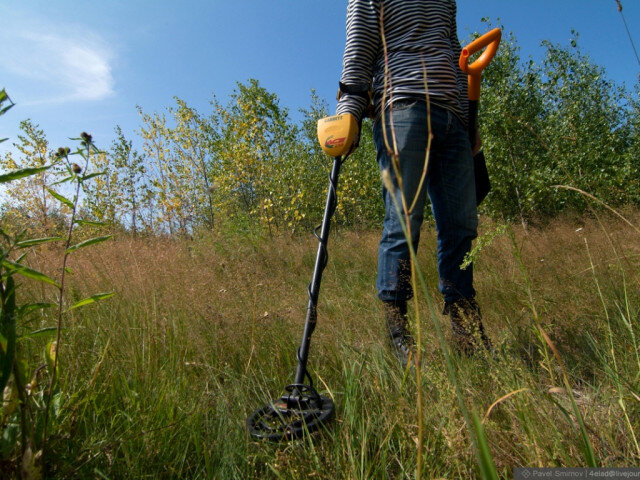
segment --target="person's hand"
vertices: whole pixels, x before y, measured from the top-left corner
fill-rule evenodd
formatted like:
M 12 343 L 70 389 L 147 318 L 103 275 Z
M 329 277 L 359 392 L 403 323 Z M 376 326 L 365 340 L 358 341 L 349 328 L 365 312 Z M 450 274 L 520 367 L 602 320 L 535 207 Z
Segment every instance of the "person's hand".
M 472 153 L 474 156 L 481 150 L 482 146 L 482 141 L 478 130 L 476 128 L 475 139 L 472 146 Z
M 362 125 L 362 120 L 361 118 L 358 122 L 358 130 L 354 137 L 353 141 L 347 155 L 350 155 L 355 152 L 359 145 L 360 136 Z
M 347 155 L 350 155 L 355 152 L 359 145 L 360 135 L 359 131 L 355 136 L 351 145 L 351 147 Z

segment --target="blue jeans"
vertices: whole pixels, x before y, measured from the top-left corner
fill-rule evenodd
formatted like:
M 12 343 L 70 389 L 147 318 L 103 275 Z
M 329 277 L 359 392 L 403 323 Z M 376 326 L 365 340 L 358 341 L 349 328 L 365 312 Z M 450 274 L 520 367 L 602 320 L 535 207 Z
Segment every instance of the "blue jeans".
M 446 302 L 475 297 L 472 265 L 463 270 L 459 269 L 465 255 L 470 250 L 472 241 L 477 235 L 477 212 L 472 154 L 467 132 L 461 121 L 452 113 L 445 109 L 431 105 L 431 123 L 433 136 L 426 177 L 422 187 L 418 190 L 425 163 L 428 138 L 426 102 L 419 100 L 401 100 L 396 102 L 385 113 L 387 144 L 393 149 L 394 137 L 399 157 L 399 170 L 402 188 L 392 163 L 392 156 L 386 149 L 381 116 L 374 123 L 374 139 L 377 151 L 377 158 L 381 171 L 387 170 L 394 187 L 392 192 L 383 185 L 382 194 L 386 210 L 383 232 L 379 247 L 377 287 L 379 298 L 384 301 L 395 300 L 407 300 L 413 296 L 411 284 L 410 255 L 408 242 L 399 220 L 393 196 L 400 206 L 401 216 L 405 215 L 402 202 L 404 194 L 407 210 L 415 200 L 415 205 L 409 216 L 412 245 L 417 250 L 427 193 L 430 199 L 437 230 L 437 254 L 439 277 L 439 288 Z

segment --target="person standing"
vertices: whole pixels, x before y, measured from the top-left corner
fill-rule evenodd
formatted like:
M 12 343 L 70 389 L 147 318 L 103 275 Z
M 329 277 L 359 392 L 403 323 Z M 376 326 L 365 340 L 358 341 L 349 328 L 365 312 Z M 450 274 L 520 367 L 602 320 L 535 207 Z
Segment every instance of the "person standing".
M 444 299 L 444 314 L 450 317 L 455 345 L 462 353 L 471 354 L 479 347 L 492 348 L 484 330 L 473 284 L 473 265 L 463 270 L 459 267 L 477 235 L 478 224 L 472 148 L 468 133 L 467 77 L 457 65 L 461 49 L 457 34 L 455 0 L 349 0 L 346 21 L 346 38 L 337 114 L 352 113 L 360 123 L 373 102 L 373 133 L 378 163 L 385 179 L 381 194 L 386 210 L 378 257 L 377 293 L 384 306 L 387 325 L 394 353 L 405 367 L 415 347 L 407 323 L 407 302 L 412 296 L 409 244 L 401 224 L 407 213 L 412 245 L 417 250 L 427 194 L 430 200 L 437 231 L 437 254 L 440 290 Z M 427 177 L 421 182 L 426 161 Z M 475 148 L 479 148 L 480 140 L 476 135 Z M 431 144 L 427 154 L 430 134 Z

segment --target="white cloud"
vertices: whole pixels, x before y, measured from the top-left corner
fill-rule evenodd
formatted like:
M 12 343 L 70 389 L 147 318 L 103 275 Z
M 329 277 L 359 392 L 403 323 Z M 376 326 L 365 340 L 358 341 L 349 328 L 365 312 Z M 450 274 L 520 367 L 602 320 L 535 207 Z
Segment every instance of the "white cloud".
M 6 30 L 0 34 L 1 47 L 0 52 L 0 67 L 21 79 L 31 83 L 30 98 L 25 100 L 25 104 L 62 103 L 73 101 L 91 101 L 104 99 L 114 94 L 114 82 L 111 65 L 114 56 L 108 45 L 101 37 L 81 27 L 67 28 L 63 32 L 49 25 L 20 25 L 20 30 Z

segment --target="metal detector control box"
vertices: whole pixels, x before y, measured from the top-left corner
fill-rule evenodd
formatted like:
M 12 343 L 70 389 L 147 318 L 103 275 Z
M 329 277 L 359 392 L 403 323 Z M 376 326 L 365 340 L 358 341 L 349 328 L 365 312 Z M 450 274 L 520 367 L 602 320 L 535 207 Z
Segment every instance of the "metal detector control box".
M 320 145 L 324 152 L 332 157 L 344 156 L 348 154 L 355 139 L 359 132 L 359 127 L 354 115 L 350 114 L 342 114 L 323 118 L 318 121 L 317 128 L 317 134 Z

